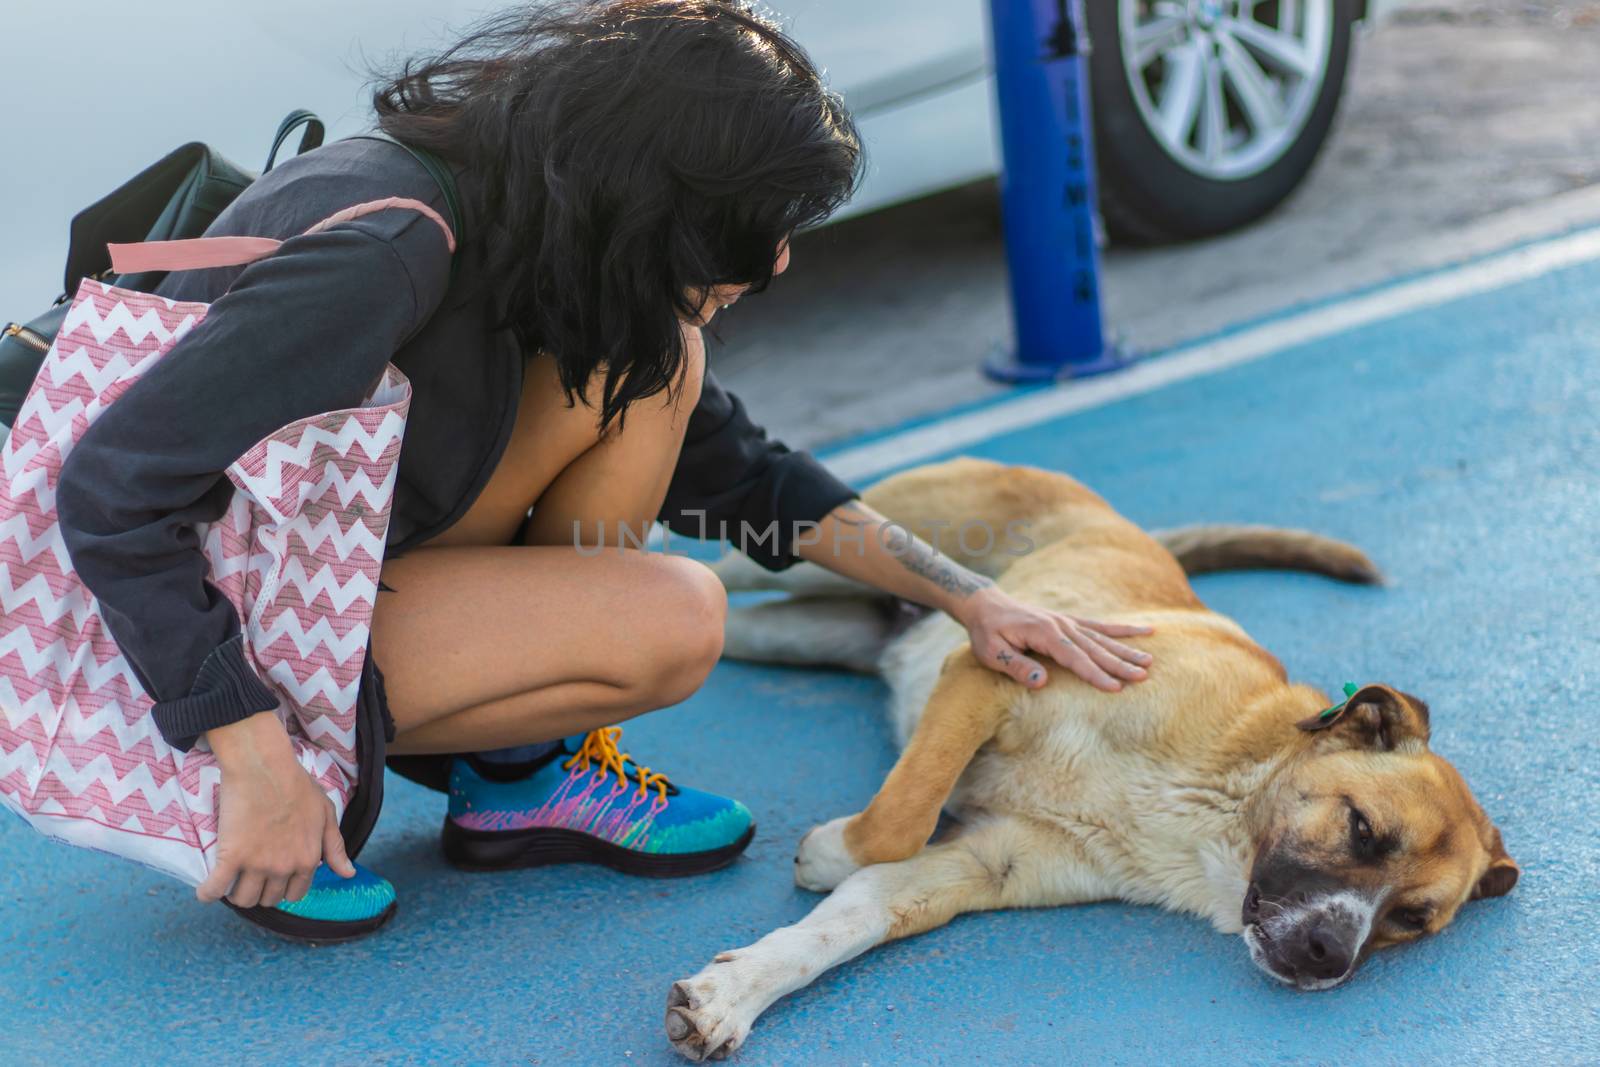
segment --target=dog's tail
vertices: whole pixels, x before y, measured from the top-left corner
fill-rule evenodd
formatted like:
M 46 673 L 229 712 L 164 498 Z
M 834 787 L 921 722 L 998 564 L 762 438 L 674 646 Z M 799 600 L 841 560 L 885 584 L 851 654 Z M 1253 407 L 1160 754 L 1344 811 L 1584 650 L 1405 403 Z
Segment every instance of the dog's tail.
M 1254 525 L 1204 524 L 1156 532 L 1151 535 L 1175 556 L 1189 576 L 1227 570 L 1256 569 L 1279 569 L 1309 571 L 1354 584 L 1382 584 L 1383 573 L 1361 550 L 1348 543 L 1303 530 Z

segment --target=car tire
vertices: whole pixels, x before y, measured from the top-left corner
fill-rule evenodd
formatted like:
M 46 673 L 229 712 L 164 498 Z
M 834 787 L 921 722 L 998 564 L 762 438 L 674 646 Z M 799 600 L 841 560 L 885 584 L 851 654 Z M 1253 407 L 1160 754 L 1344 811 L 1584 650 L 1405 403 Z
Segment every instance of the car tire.
M 1260 41 L 1279 42 L 1258 28 L 1220 15 L 1210 24 L 1197 23 L 1194 11 L 1228 11 L 1226 3 L 1191 4 L 1145 0 L 1093 0 L 1085 5 L 1092 51 L 1089 62 L 1101 211 L 1113 240 L 1159 243 L 1210 236 L 1236 229 L 1266 214 L 1286 198 L 1306 176 L 1329 133 L 1342 94 L 1358 0 L 1281 0 L 1263 5 L 1265 20 L 1290 3 L 1299 14 L 1301 42 L 1291 33 L 1276 36 L 1304 45 L 1280 70 L 1267 61 L 1278 52 L 1255 51 Z M 1277 127 L 1269 120 L 1254 130 L 1237 85 L 1252 75 L 1238 65 L 1240 47 L 1272 88 L 1265 108 L 1257 94 L 1257 114 L 1284 119 Z M 1187 95 L 1163 109 L 1170 78 L 1196 86 L 1202 101 L 1189 105 Z M 1138 65 L 1152 53 L 1134 48 L 1150 39 L 1158 24 L 1176 47 Z M 1207 98 L 1214 86 L 1223 109 L 1221 123 L 1209 121 L 1215 112 Z M 1162 133 L 1183 127 L 1183 115 L 1199 109 L 1186 134 Z

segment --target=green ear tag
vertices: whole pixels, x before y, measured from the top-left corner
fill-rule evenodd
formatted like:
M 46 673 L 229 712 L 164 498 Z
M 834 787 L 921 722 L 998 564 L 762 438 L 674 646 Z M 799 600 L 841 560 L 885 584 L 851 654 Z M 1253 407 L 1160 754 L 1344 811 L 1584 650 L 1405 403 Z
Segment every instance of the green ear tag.
M 1343 688 L 1346 699 L 1322 711 L 1318 716 L 1318 721 L 1325 722 L 1331 719 L 1344 709 L 1350 699 L 1358 692 L 1359 688 L 1355 683 L 1345 682 Z

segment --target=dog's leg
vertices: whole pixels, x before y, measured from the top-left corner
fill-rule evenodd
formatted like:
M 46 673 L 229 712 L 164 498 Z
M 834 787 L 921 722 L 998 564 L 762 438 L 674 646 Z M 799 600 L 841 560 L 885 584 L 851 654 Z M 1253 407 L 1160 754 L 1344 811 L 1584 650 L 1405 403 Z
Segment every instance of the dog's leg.
M 772 932 L 746 948 L 721 953 L 695 977 L 674 983 L 667 999 L 666 1030 L 676 1049 L 691 1059 L 723 1058 L 741 1045 L 758 1016 L 781 997 L 810 983 L 821 973 L 884 942 L 934 929 L 961 913 L 996 908 L 1056 905 L 1103 898 L 1107 894 L 1098 880 L 1080 870 L 1049 831 L 1011 817 L 989 816 L 972 821 L 957 837 L 924 850 L 909 860 L 867 867 L 855 873 L 799 923 Z
M 867 673 L 873 672 L 889 640 L 904 627 L 897 608 L 889 598 L 845 597 L 806 597 L 777 600 L 733 609 L 727 617 L 723 655 L 736 660 L 806 666 L 834 666 Z
M 967 644 L 949 655 L 931 696 L 901 756 L 867 809 L 856 815 L 834 820 L 813 829 L 801 841 L 796 855 L 795 878 L 800 887 L 821 891 L 830 890 L 858 867 L 907 859 L 926 845 L 949 794 L 979 748 L 992 737 L 1014 701 L 1024 693 L 1013 681 L 979 664 Z

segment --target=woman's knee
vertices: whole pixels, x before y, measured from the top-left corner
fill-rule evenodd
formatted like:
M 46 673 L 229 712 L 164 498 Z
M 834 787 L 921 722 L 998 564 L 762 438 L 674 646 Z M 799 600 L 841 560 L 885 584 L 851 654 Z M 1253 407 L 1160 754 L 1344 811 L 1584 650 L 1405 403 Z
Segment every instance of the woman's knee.
M 683 557 L 656 556 L 658 586 L 655 622 L 658 654 L 646 680 L 653 703 L 663 706 L 685 700 L 700 688 L 719 659 L 722 651 L 727 607 L 726 594 L 719 580 L 707 566 Z

